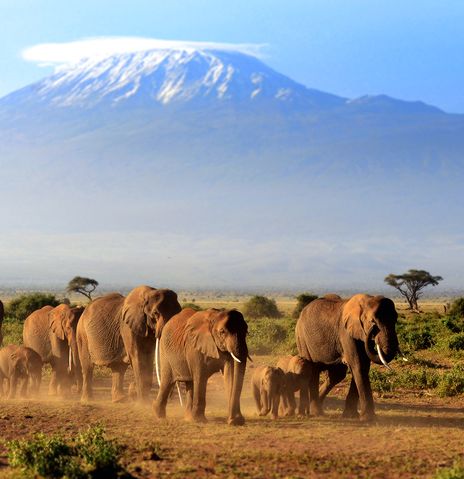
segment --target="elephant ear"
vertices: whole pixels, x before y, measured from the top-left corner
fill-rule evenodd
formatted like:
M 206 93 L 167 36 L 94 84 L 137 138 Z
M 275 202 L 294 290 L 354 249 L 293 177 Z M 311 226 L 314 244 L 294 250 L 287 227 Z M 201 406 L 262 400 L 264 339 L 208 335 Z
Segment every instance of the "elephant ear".
M 354 296 L 344 305 L 342 315 L 343 319 L 343 323 L 349 334 L 353 339 L 364 340 L 366 335 L 364 324 L 364 310 L 363 306 L 367 295 L 359 294 Z
M 65 305 L 60 305 L 50 311 L 49 316 L 49 326 L 53 334 L 60 339 L 63 340 L 65 339 L 64 323 L 66 318 L 66 310 L 61 306 Z
M 123 304 L 122 313 L 122 321 L 127 324 L 133 333 L 138 336 L 147 336 L 149 331 L 145 309 L 148 300 L 147 293 L 155 289 L 148 286 L 140 286 L 133 289 L 126 298 Z
M 206 311 L 204 312 L 199 312 L 195 314 L 188 319 L 185 331 L 186 331 L 186 341 L 190 342 L 196 350 L 209 357 L 219 359 L 219 352 L 211 332 L 211 321 L 214 321 L 213 317 L 214 313 Z

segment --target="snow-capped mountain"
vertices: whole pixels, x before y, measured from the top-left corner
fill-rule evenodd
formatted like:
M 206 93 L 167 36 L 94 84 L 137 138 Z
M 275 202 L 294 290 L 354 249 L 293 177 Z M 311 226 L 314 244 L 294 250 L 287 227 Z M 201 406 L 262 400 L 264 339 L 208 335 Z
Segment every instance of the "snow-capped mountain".
M 206 50 L 188 50 L 154 50 L 123 54 L 100 59 L 85 59 L 76 64 L 62 67 L 54 74 L 37 83 L 19 91 L 3 101 L 39 103 L 56 107 L 72 107 L 89 108 L 104 104 L 114 107 L 136 103 L 148 106 L 190 102 L 241 102 L 245 101 L 256 102 L 264 100 L 301 107 L 312 105 L 319 106 L 339 105 L 345 102 L 343 98 L 309 89 L 274 71 L 256 58 L 241 53 Z
M 231 51 L 180 49 L 146 51 L 88 60 L 61 68 L 52 75 L 0 99 L 0 170 L 2 174 L 0 216 L 3 229 L 0 244 L 9 254 L 0 257 L 2 269 L 16 272 L 22 263 L 11 259 L 29 253 L 40 266 L 52 255 L 68 280 L 88 264 L 85 274 L 100 278 L 118 274 L 114 265 L 138 278 L 165 278 L 182 283 L 179 271 L 194 285 L 223 286 L 239 284 L 246 270 L 249 285 L 282 285 L 280 276 L 296 278 L 298 285 L 311 283 L 314 274 L 327 278 L 342 271 L 344 284 L 349 284 L 355 271 L 367 280 L 375 267 L 385 274 L 413 266 L 433 270 L 426 257 L 436 255 L 437 245 L 431 238 L 426 253 L 419 255 L 417 245 L 438 232 L 447 232 L 450 248 L 458 253 L 461 231 L 456 220 L 464 208 L 464 116 L 447 114 L 421 102 L 407 102 L 376 94 L 350 99 L 308 88 L 277 72 L 254 57 Z M 68 239 L 78 235 L 80 246 L 66 249 Z M 407 267 L 397 261 L 397 256 L 412 258 Z M 43 233 L 30 237 L 28 231 Z

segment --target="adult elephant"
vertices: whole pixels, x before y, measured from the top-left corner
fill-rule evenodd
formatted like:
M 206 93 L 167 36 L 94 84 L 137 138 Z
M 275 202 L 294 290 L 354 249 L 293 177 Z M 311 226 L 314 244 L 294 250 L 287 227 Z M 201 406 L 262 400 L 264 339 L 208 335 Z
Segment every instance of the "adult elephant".
M 82 383 L 81 374 L 81 369 L 78 357 L 76 334 L 77 325 L 84 309 L 83 307 L 76 307 L 72 308 L 65 303 L 55 307 L 47 306 L 35 311 L 26 318 L 23 329 L 23 340 L 24 346 L 28 347 L 38 353 L 44 363 L 50 363 L 52 370 L 52 374 L 49 387 L 49 395 L 65 395 L 69 393 L 72 376 L 77 382 L 79 391 Z
M 167 321 L 181 310 L 176 293 L 168 289 L 157 289 L 147 286 L 139 286 L 131 291 L 127 297 L 114 293 L 98 298 L 87 306 L 77 329 L 78 348 L 83 375 L 82 401 L 91 400 L 93 395 L 92 386 L 94 365 L 109 367 L 112 371 L 112 401 L 117 402 L 126 398 L 123 389 L 123 381 L 128 365 L 131 364 L 134 371 L 136 391 L 139 400 L 147 399 L 152 383 L 155 340 L 159 339 Z
M 399 350 L 395 327 L 398 317 L 393 301 L 382 296 L 372 296 L 365 294 L 358 294 L 345 301 L 336 295 L 328 295 L 312 302 L 303 309 L 296 325 L 296 340 L 299 354 L 313 363 L 309 382 L 311 413 L 322 414 L 322 401 L 331 389 L 346 376 L 348 366 L 352 371 L 352 379 L 345 405 L 343 417 L 358 417 L 362 420 L 371 420 L 375 417 L 373 397 L 369 379 L 370 362 L 387 365 L 395 356 Z M 319 373 L 323 370 L 328 370 L 328 379 L 319 392 Z M 358 400 L 360 404 L 360 417 L 357 410 Z
M 3 342 L 3 338 L 2 327 L 4 316 L 4 306 L 1 300 L 0 302 L 0 346 L 2 346 Z
M 228 399 L 228 423 L 235 425 L 245 424 L 240 408 L 240 399 L 248 354 L 248 350 L 246 342 L 247 324 L 239 311 L 213 309 L 197 312 L 191 309 L 185 309 L 180 313 L 172 318 L 165 327 L 160 342 L 160 357 L 161 383 L 157 398 L 154 403 L 154 412 L 157 418 L 165 418 L 167 400 L 174 384 L 179 381 L 186 384 L 187 398 L 185 416 L 187 420 L 205 422 L 206 391 L 208 378 L 214 373 L 223 371 Z

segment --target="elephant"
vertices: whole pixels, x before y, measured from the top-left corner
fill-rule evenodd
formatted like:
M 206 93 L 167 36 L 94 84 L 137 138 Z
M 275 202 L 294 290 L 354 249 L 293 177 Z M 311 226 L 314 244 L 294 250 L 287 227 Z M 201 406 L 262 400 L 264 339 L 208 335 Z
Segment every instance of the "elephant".
M 308 392 L 310 373 L 312 365 L 310 361 L 300 356 L 286 356 L 279 359 L 277 363 L 277 367 L 281 368 L 285 374 L 285 380 L 286 386 L 282 396 L 281 407 L 281 413 L 287 416 L 291 416 L 295 415 L 296 405 L 295 396 L 295 392 L 300 391 L 300 398 L 298 410 L 298 414 L 302 416 L 309 414 L 309 403 Z
M 3 338 L 2 327 L 4 316 L 4 306 L 1 300 L 0 302 L 0 346 L 2 346 L 3 342 Z
M 272 418 L 277 420 L 281 398 L 286 388 L 285 379 L 285 373 L 279 367 L 267 366 L 257 366 L 252 375 L 251 382 L 253 395 L 259 416 L 265 416 L 272 410 Z
M 165 327 L 160 342 L 160 355 L 161 383 L 157 397 L 153 404 L 154 413 L 157 418 L 166 418 L 166 403 L 176 381 L 185 383 L 187 398 L 185 409 L 185 419 L 198 422 L 206 422 L 205 412 L 207 380 L 213 374 L 222 370 L 224 377 L 228 401 L 228 425 L 242 425 L 245 421 L 240 409 L 240 399 L 248 355 L 246 336 L 248 327 L 241 313 L 237 310 L 211 309 L 199 312 L 187 308 L 171 319 Z
M 78 392 L 81 388 L 82 378 L 77 348 L 76 328 L 84 309 L 83 307 L 76 307 L 72 308 L 66 304 L 61 304 L 55 307 L 45 306 L 29 315 L 25 321 L 23 331 L 23 344 L 37 352 L 44 363 L 50 363 L 52 370 L 52 374 L 49 386 L 49 395 L 59 394 L 65 396 L 69 395 L 72 378 L 77 382 Z
M 155 346 L 161 335 L 164 327 L 171 317 L 182 310 L 174 291 L 167 289 L 157 289 L 143 285 L 135 288 L 125 297 L 118 293 L 112 293 L 96 299 L 87 306 L 78 325 L 77 332 L 78 349 L 83 375 L 82 401 L 92 400 L 93 394 L 92 382 L 94 365 L 109 367 L 112 371 L 112 402 L 119 402 L 126 399 L 123 388 L 124 375 L 130 363 L 134 372 L 136 393 L 138 401 L 147 401 L 152 383 Z
M 37 396 L 40 388 L 42 369 L 42 361 L 39 355 L 31 349 L 23 346 L 9 345 L 0 350 L 0 396 L 3 395 L 3 386 L 5 379 L 8 383 L 8 398 L 11 399 L 15 398 L 18 383 L 22 381 L 22 388 L 21 393 L 23 397 L 27 396 L 29 381 L 31 385 L 30 391 Z
M 311 410 L 315 414 L 322 414 L 322 403 L 325 397 L 336 384 L 345 378 L 348 366 L 353 374 L 343 413 L 344 417 L 359 418 L 364 421 L 369 421 L 375 418 L 373 397 L 369 379 L 370 361 L 387 366 L 400 350 L 395 329 L 398 316 L 393 301 L 383 296 L 373 296 L 365 294 L 357 294 L 348 299 L 343 299 L 336 295 L 332 294 L 309 303 L 302 311 L 296 325 L 296 341 L 299 354 L 313 363 L 309 383 Z M 328 378 L 319 391 L 319 373 L 324 370 L 328 370 Z M 358 401 L 360 408 L 360 415 L 358 411 Z

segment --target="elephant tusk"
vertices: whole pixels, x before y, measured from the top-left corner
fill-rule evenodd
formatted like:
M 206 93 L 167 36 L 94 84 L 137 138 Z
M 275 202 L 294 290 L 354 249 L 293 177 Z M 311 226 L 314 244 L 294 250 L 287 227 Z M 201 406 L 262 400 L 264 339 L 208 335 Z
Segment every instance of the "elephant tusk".
M 241 363 L 241 360 L 236 357 L 231 351 L 230 353 L 232 357 L 236 362 Z
M 160 380 L 159 361 L 159 340 L 160 339 L 156 338 L 155 353 L 155 366 L 158 384 L 159 387 L 160 385 Z
M 385 359 L 381 350 L 381 349 L 377 343 L 376 344 L 376 349 L 380 359 L 382 363 L 387 369 L 391 370 L 391 368 L 385 360 Z
M 405 356 L 399 347 L 397 348 L 398 350 L 398 352 L 401 356 L 403 361 L 407 362 L 409 361 Z
M 249 354 L 248 353 L 247 357 L 250 362 L 254 362 L 253 361 Z
M 179 382 L 176 382 L 177 390 L 180 403 L 181 407 L 183 407 L 183 403 L 182 396 L 179 384 Z
M 72 369 L 72 349 L 73 348 L 69 347 L 68 360 L 68 373 L 71 373 Z

